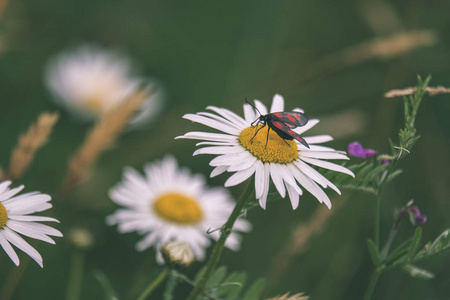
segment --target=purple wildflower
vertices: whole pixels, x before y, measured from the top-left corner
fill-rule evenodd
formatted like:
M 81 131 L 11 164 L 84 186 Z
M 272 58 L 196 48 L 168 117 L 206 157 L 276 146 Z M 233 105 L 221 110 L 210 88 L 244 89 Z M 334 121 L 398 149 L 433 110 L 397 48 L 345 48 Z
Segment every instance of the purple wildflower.
M 358 142 L 353 142 L 348 145 L 348 151 L 349 155 L 356 157 L 365 158 L 372 157 L 376 156 L 376 151 L 372 149 L 364 149 L 360 143 Z
M 383 159 L 379 162 L 381 162 L 381 164 L 385 165 L 390 163 L 390 160 L 386 159 Z
M 411 213 L 412 213 L 416 220 L 419 224 L 424 224 L 426 222 L 427 218 L 426 216 L 421 214 L 419 208 L 416 206 L 414 206 L 409 209 Z

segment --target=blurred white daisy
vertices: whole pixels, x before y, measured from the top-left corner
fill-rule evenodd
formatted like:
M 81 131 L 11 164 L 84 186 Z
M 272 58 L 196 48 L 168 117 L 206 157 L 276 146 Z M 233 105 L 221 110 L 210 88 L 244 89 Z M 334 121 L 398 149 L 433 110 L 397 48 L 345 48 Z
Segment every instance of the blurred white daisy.
M 234 202 L 226 189 L 222 188 L 207 188 L 203 175 L 193 174 L 187 169 L 179 169 L 176 160 L 170 156 L 166 156 L 162 161 L 144 166 L 145 176 L 141 175 L 132 168 L 126 168 L 123 181 L 109 191 L 110 198 L 116 203 L 124 207 L 107 218 L 107 223 L 111 225 L 118 224 L 118 230 L 122 233 L 135 231 L 146 236 L 136 244 L 137 251 L 142 251 L 152 246 L 158 250 L 169 241 L 185 241 L 191 248 L 197 260 L 203 260 L 205 256 L 205 250 L 210 244 L 210 238 L 219 239 L 219 230 L 227 220 L 234 207 Z M 240 235 L 233 231 L 227 240 L 225 246 L 233 250 L 238 250 L 240 246 Z M 240 218 L 235 223 L 234 230 L 244 232 L 249 231 L 251 226 L 247 220 Z M 163 263 L 162 257 L 158 251 L 158 262 Z
M 280 195 L 284 198 L 287 190 L 293 209 L 297 208 L 304 189 L 308 191 L 322 203 L 331 208 L 330 200 L 322 188 L 330 187 L 340 195 L 339 189 L 310 165 L 344 173 L 354 177 L 354 173 L 342 166 L 322 159 L 348 159 L 344 152 L 323 146 L 317 145 L 332 140 L 331 136 L 323 135 L 304 137 L 310 147 L 309 149 L 295 140 L 284 140 L 266 126 L 260 130 L 262 125 L 250 125 L 260 116 L 249 104 L 244 104 L 244 118 L 227 109 L 210 106 L 206 108 L 217 114 L 202 112 L 195 114 L 185 114 L 183 118 L 214 128 L 225 133 L 190 132 L 176 138 L 204 140 L 196 145 L 208 146 L 195 150 L 194 155 L 203 154 L 210 154 L 217 155 L 209 164 L 214 167 L 210 177 L 216 176 L 224 172 L 235 172 L 225 183 L 225 187 L 236 186 L 255 174 L 255 194 L 261 207 L 265 209 L 271 178 Z M 281 95 L 275 94 L 270 111 L 271 113 L 284 111 L 284 100 Z M 305 126 L 294 128 L 295 133 L 302 134 L 317 124 L 320 120 L 312 119 Z M 254 104 L 263 116 L 268 113 L 266 106 L 256 99 Z M 293 111 L 304 112 L 298 108 Z M 259 131 L 255 137 L 255 130 Z
M 147 81 L 134 76 L 132 66 L 129 60 L 117 53 L 90 46 L 81 46 L 71 52 L 63 53 L 55 57 L 48 63 L 46 71 L 46 84 L 58 102 L 75 115 L 87 120 L 92 120 L 100 117 L 134 94 L 143 86 L 153 87 L 153 92 L 143 103 L 141 109 L 131 123 L 142 123 L 157 113 L 160 105 L 161 91 L 154 82 Z
M 38 223 L 37 222 L 59 222 L 58 220 L 49 217 L 30 215 L 32 213 L 44 211 L 52 207 L 51 203 L 47 203 L 52 199 L 49 195 L 36 192 L 31 192 L 16 196 L 24 187 L 23 185 L 12 189 L 9 188 L 11 181 L 5 181 L 0 184 L 0 244 L 11 259 L 18 267 L 19 259 L 11 244 L 23 251 L 39 264 L 43 268 L 43 261 L 41 256 L 38 251 L 28 244 L 19 234 L 47 242 L 53 244 L 56 242 L 48 236 L 53 236 L 62 237 L 61 232 L 49 226 Z

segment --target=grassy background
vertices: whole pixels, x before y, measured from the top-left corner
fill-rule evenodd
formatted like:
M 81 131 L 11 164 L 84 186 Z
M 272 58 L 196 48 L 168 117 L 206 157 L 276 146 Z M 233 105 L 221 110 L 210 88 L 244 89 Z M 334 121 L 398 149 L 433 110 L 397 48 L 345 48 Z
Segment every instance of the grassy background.
M 119 235 L 114 228 L 106 228 L 104 217 L 116 209 L 107 196 L 108 189 L 120 180 L 123 167 L 128 164 L 141 170 L 143 164 L 170 153 L 195 172 L 209 174 L 208 156 L 191 158 L 195 142 L 172 139 L 188 131 L 205 129 L 180 118 L 185 113 L 203 111 L 207 105 L 223 106 L 241 114 L 244 97 L 269 103 L 276 92 L 285 96 L 286 108 L 303 107 L 309 116 L 323 120 L 322 125 L 314 133 L 336 132 L 340 137 L 328 144 L 337 149 L 346 149 L 347 144 L 355 140 L 382 152 L 388 150 L 388 138 L 395 139 L 402 122 L 402 104 L 400 99 L 385 99 L 382 94 L 390 89 L 416 85 L 416 74 L 433 76 L 431 85 L 450 85 L 450 2 L 414 0 L 389 1 L 375 0 L 343 1 L 256 1 L 40 0 L 10 0 L 0 17 L 0 164 L 5 168 L 19 135 L 45 110 L 58 111 L 43 83 L 43 70 L 48 59 L 59 52 L 85 42 L 121 50 L 132 58 L 143 76 L 158 78 L 167 93 L 164 111 L 146 128 L 124 134 L 112 150 L 103 155 L 94 168 L 91 179 L 66 199 L 57 199 L 57 192 L 66 169 L 68 159 L 82 141 L 90 125 L 80 124 L 63 111 L 49 144 L 40 151 L 34 165 L 20 184 L 26 184 L 26 191 L 38 190 L 53 195 L 55 208 L 48 213 L 66 221 L 58 227 L 65 235 L 71 226 L 84 226 L 92 230 L 96 238 L 95 246 L 86 254 L 86 266 L 81 299 L 102 299 L 102 290 L 92 275 L 97 270 L 104 272 L 124 299 L 130 299 L 159 272 L 152 249 L 138 254 L 133 247 L 139 237 L 135 234 Z M 268 296 L 286 292 L 305 292 L 314 299 L 361 299 L 372 271 L 366 247 L 366 238 L 372 236 L 374 199 L 368 195 L 344 191 L 344 196 L 331 198 L 336 202 L 347 200 L 321 233 L 311 241 L 306 252 L 294 260 Z M 450 95 L 425 98 L 417 120 L 418 131 L 422 136 L 411 155 L 400 163 L 405 173 L 386 189 L 382 209 L 382 240 L 386 235 L 392 223 L 392 211 L 412 199 L 429 218 L 423 228 L 425 241 L 433 239 L 449 225 L 449 167 Z M 287 200 L 271 203 L 266 211 L 255 209 L 247 216 L 254 225 L 253 233 L 245 235 L 242 251 L 236 253 L 226 251 L 221 262 L 233 270 L 246 270 L 253 280 L 270 273 L 270 264 L 296 225 L 309 219 L 319 204 L 311 195 L 305 195 L 295 212 Z M 13 299 L 61 299 L 65 298 L 71 253 L 68 239 L 58 239 L 55 247 L 40 242 L 38 249 L 44 257 L 44 270 L 31 261 L 15 291 Z M 438 276 L 429 282 L 413 279 L 400 271 L 392 271 L 381 277 L 373 299 L 450 299 L 450 255 L 446 254 L 421 264 Z M 374 57 L 356 64 L 346 64 L 336 53 L 372 39 L 400 32 L 420 29 L 433 30 L 439 37 L 437 44 L 385 58 Z M 0 280 L 7 288 L 14 288 L 6 280 L 18 272 L 6 254 L 0 253 Z M 410 236 L 414 229 L 404 223 L 399 234 L 399 240 Z M 209 181 L 211 185 L 222 185 L 227 176 L 223 175 Z M 189 287 L 181 284 L 176 299 L 183 299 Z M 231 191 L 237 197 L 243 189 L 241 185 Z M 187 272 L 192 275 L 201 264 L 197 264 Z M 388 15 L 392 13 L 394 21 L 389 22 Z

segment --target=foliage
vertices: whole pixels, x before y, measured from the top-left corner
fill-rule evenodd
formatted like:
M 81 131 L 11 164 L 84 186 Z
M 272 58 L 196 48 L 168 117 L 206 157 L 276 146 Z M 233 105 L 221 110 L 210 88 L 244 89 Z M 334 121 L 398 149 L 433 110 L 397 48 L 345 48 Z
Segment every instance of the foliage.
M 241 300 L 255 300 L 260 299 L 264 286 L 264 279 L 260 279 L 251 284 L 250 283 L 246 289 L 244 287 L 247 281 L 247 274 L 244 272 L 233 272 L 227 275 L 227 268 L 223 266 L 216 269 L 213 274 L 209 278 L 206 284 L 204 293 L 201 295 L 200 299 L 206 299 Z M 197 283 L 205 269 L 201 269 L 197 274 L 193 283 Z

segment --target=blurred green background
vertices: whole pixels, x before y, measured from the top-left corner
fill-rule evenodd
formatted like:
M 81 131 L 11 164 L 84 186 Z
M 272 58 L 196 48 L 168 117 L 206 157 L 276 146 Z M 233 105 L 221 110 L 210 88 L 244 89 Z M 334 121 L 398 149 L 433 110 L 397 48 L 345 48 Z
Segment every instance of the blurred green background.
M 21 182 L 28 192 L 36 190 L 53 195 L 54 208 L 46 213 L 66 221 L 55 226 L 66 235 L 72 226 L 83 226 L 92 231 L 96 238 L 95 246 L 86 253 L 85 274 L 81 299 L 102 299 L 103 293 L 93 274 L 97 271 L 105 273 L 123 299 L 132 299 L 161 269 L 155 262 L 153 249 L 138 254 L 133 247 L 139 238 L 137 234 L 118 234 L 115 227 L 107 227 L 103 219 L 117 207 L 108 199 L 107 190 L 120 180 L 123 167 L 129 165 L 141 170 L 144 163 L 161 158 L 167 153 L 174 154 L 182 165 L 190 167 L 194 172 L 209 174 L 208 156 L 192 157 L 195 142 L 172 139 L 188 131 L 207 129 L 180 118 L 183 114 L 202 111 L 209 105 L 225 107 L 241 114 L 244 98 L 258 99 L 270 105 L 274 93 L 283 94 L 287 108 L 302 107 L 310 117 L 322 120 L 312 134 L 333 134 L 336 140 L 327 144 L 337 149 L 346 149 L 348 143 L 358 139 L 365 146 L 382 152 L 389 150 L 388 138 L 395 140 L 402 121 L 402 100 L 382 98 L 387 90 L 416 85 L 418 76 L 432 75 L 431 85 L 450 86 L 450 2 L 415 0 L 386 1 L 380 0 L 341 1 L 324 0 L 308 1 L 257 1 L 41 0 L 2 0 L 0 20 L 0 165 L 8 167 L 10 153 L 20 136 L 42 111 L 59 111 L 44 85 L 43 74 L 46 62 L 55 54 L 81 44 L 88 43 L 122 51 L 134 61 L 142 75 L 160 80 L 166 94 L 164 110 L 148 127 L 123 134 L 114 147 L 97 162 L 89 180 L 66 199 L 57 199 L 58 191 L 67 168 L 68 159 L 80 144 L 91 125 L 79 123 L 64 110 L 48 144 L 39 153 L 32 167 Z M 303 292 L 315 299 L 362 299 L 373 268 L 366 247 L 366 239 L 373 236 L 374 197 L 346 190 L 340 198 L 327 191 L 335 203 L 346 200 L 344 205 L 316 237 L 311 240 L 305 252 L 293 260 L 266 296 L 289 292 Z M 424 98 L 416 124 L 421 138 L 410 156 L 400 162 L 405 173 L 385 189 L 382 207 L 382 241 L 393 223 L 393 211 L 413 198 L 429 221 L 423 225 L 424 241 L 432 240 L 450 225 L 450 174 L 449 170 L 450 94 Z M 293 212 L 288 200 L 270 203 L 266 211 L 259 208 L 250 211 L 248 217 L 254 226 L 253 232 L 245 234 L 241 252 L 226 251 L 220 263 L 236 271 L 247 271 L 252 281 L 271 272 L 271 263 L 297 224 L 307 221 L 318 207 L 318 202 L 309 194 L 302 197 L 299 208 Z M 72 247 L 67 238 L 58 238 L 56 245 L 39 244 L 38 249 L 44 259 L 44 270 L 31 261 L 16 288 L 13 279 L 20 272 L 1 250 L 0 257 L 2 291 L 15 289 L 13 299 L 65 299 Z M 428 281 L 410 278 L 406 273 L 396 270 L 382 275 L 373 299 L 450 299 L 450 253 L 419 265 L 437 274 L 436 278 Z M 370 46 L 369 42 L 397 34 L 422 30 L 426 38 L 408 35 L 405 42 L 385 42 L 382 49 Z M 411 236 L 414 228 L 405 222 L 400 229 L 398 241 Z M 179 285 L 176 299 L 183 299 L 190 286 Z M 209 181 L 211 185 L 222 185 L 228 176 L 222 175 Z M 234 196 L 239 197 L 243 185 L 231 189 Z M 198 262 L 186 272 L 191 275 L 201 266 Z

